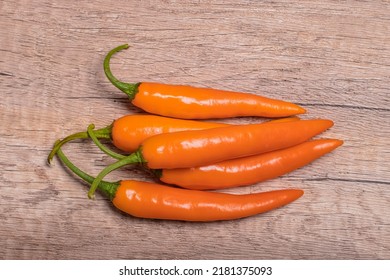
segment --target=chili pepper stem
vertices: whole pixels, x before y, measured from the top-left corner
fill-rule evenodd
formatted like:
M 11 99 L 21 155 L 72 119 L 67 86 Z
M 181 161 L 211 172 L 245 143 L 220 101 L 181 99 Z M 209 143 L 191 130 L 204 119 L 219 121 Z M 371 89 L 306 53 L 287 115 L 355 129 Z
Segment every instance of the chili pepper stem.
M 110 60 L 113 54 L 114 54 L 124 49 L 130 48 L 128 44 L 124 44 L 117 47 L 111 50 L 106 56 L 103 63 L 104 71 L 106 76 L 112 84 L 123 92 L 127 94 L 130 100 L 134 99 L 135 95 L 138 91 L 138 88 L 140 83 L 127 83 L 119 81 L 118 79 L 114 77 L 111 71 L 110 66 Z
M 68 142 L 79 139 L 85 139 L 89 138 L 89 136 L 87 132 L 79 132 L 68 136 L 61 140 L 56 141 L 56 142 L 47 159 L 48 163 L 50 164 L 53 158 L 61 146 Z M 108 126 L 94 131 L 96 137 L 102 139 L 111 139 L 112 125 L 112 124 Z
M 74 173 L 86 182 L 90 184 L 92 184 L 95 178 L 81 170 L 72 163 L 65 155 L 62 151 L 60 147 L 57 152 L 58 156 L 63 163 Z M 99 190 L 101 191 L 108 197 L 109 197 L 111 201 L 115 196 L 116 191 L 119 186 L 119 182 L 112 182 L 100 181 L 98 187 Z
M 94 196 L 94 194 L 100 183 L 105 176 L 111 172 L 121 167 L 125 166 L 129 164 L 140 163 L 144 163 L 145 161 L 142 156 L 141 150 L 139 148 L 137 151 L 110 165 L 109 165 L 101 171 L 93 181 L 91 185 L 91 187 L 88 193 L 88 196 L 91 200 Z
M 95 126 L 93 125 L 95 124 L 90 124 L 88 127 L 87 132 L 89 136 L 92 140 L 98 147 L 99 149 L 108 155 L 116 159 L 122 159 L 126 157 L 125 155 L 119 154 L 109 149 L 102 144 L 98 139 L 94 131 L 93 130 Z
M 101 151 L 110 156 L 118 160 L 122 159 L 126 157 L 126 155 L 119 154 L 111 150 L 102 144 L 99 140 L 94 133 L 93 129 L 93 125 L 91 125 L 89 126 L 87 131 L 89 135 L 92 140 L 97 146 Z M 146 168 L 146 171 L 150 172 L 153 175 L 158 178 L 161 178 L 162 174 L 162 170 L 160 169 L 150 169 Z

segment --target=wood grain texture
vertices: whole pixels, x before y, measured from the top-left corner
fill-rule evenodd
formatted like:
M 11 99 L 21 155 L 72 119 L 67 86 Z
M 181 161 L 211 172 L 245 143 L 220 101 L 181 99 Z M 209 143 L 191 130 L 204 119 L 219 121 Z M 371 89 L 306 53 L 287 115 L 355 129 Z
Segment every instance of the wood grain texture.
M 390 259 L 390 103 L 390 1 L 384 1 L 220 1 L 68 1 L 2 0 L 0 4 L 0 168 L 0 258 L 5 259 Z M 64 168 L 57 159 L 50 168 L 45 161 L 54 141 L 74 132 L 84 130 L 91 121 L 100 128 L 123 114 L 141 112 L 129 104 L 124 95 L 109 84 L 102 71 L 102 60 L 109 49 L 128 41 L 133 47 L 115 56 L 111 70 L 125 81 L 152 81 L 210 87 L 255 93 L 296 102 L 309 110 L 303 118 L 331 118 L 336 125 L 321 136 L 345 139 L 344 146 L 304 168 L 279 178 L 251 186 L 229 190 L 237 194 L 281 188 L 301 187 L 306 193 L 299 201 L 284 208 L 261 215 L 236 221 L 209 223 L 193 223 L 136 219 L 119 213 L 99 194 L 94 202 L 86 198 L 87 187 Z M 80 141 L 64 147 L 70 158 L 81 168 L 95 174 L 111 161 L 88 141 Z M 107 179 L 130 178 L 152 180 L 135 167 L 112 172 Z M 256 118 L 240 118 L 228 121 L 239 123 L 256 122 Z

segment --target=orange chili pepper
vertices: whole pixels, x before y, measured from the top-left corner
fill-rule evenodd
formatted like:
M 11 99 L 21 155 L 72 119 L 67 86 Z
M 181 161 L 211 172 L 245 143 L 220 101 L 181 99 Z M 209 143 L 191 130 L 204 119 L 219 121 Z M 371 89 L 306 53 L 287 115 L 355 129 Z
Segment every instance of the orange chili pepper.
M 342 145 L 343 141 L 335 139 L 319 139 L 310 141 L 288 148 L 258 155 L 230 160 L 206 166 L 189 168 L 173 169 L 164 169 L 158 172 L 160 180 L 165 183 L 171 184 L 190 189 L 204 190 L 209 189 L 220 189 L 248 185 L 256 183 L 277 177 L 304 166 Z
M 272 99 L 252 94 L 227 91 L 205 88 L 199 88 L 183 85 L 169 85 L 158 83 L 141 82 L 139 83 L 125 83 L 118 80 L 112 75 L 109 64 L 111 58 L 113 54 L 129 47 L 127 44 L 115 48 L 108 53 L 104 61 L 104 72 L 113 85 L 122 91 L 127 94 L 133 105 L 138 107 L 149 113 L 177 118 L 190 119 L 225 118 L 241 116 L 282 117 L 305 113 L 306 110 L 295 104 L 280 100 Z
M 157 135 L 147 138 L 142 144 L 138 154 L 142 155 L 143 161 L 151 168 L 180 168 L 202 166 L 206 164 L 224 161 L 230 159 L 253 155 L 280 149 L 290 147 L 303 142 L 331 127 L 334 123 L 329 120 L 302 120 L 293 122 L 268 123 L 230 126 L 210 129 L 199 131 L 186 131 Z
M 289 189 L 241 195 L 208 192 L 175 188 L 159 184 L 130 180 L 113 183 L 101 181 L 97 187 L 107 196 L 111 199 L 115 207 L 124 212 L 133 216 L 141 218 L 188 221 L 197 222 L 207 222 L 223 220 L 229 220 L 242 218 L 266 212 L 280 207 L 292 202 L 303 195 L 303 191 L 298 189 Z M 94 178 L 79 169 L 69 161 L 59 148 L 58 155 L 66 166 L 88 183 L 92 182 Z
M 209 128 L 229 126 L 229 124 L 222 123 L 198 121 L 177 119 L 159 116 L 142 114 L 138 115 L 127 115 L 117 119 L 110 125 L 94 131 L 97 138 L 102 139 L 111 139 L 114 145 L 121 150 L 125 152 L 134 152 L 145 139 L 158 134 L 175 132 L 180 131 L 209 129 Z M 72 140 L 89 138 L 88 132 L 83 131 L 69 135 L 55 145 L 48 157 L 49 164 L 59 148 L 66 143 Z M 299 120 L 299 117 L 291 117 L 287 118 L 270 120 L 273 122 L 285 122 Z
M 162 169 L 187 168 L 201 166 L 232 159 L 263 153 L 294 146 L 305 141 L 331 127 L 334 123 L 330 120 L 303 120 L 299 121 L 255 124 L 229 126 L 197 131 L 186 131 L 162 134 L 153 136 L 148 138 L 143 142 L 138 150 L 132 154 L 105 168 L 96 178 L 92 185 L 88 197 L 92 197 L 95 190 L 100 180 L 107 174 L 116 169 L 129 164 L 138 163 L 142 163 L 152 169 Z
M 114 145 L 121 150 L 127 152 L 133 152 L 141 145 L 143 141 L 152 136 L 164 133 L 169 133 L 182 131 L 201 130 L 212 128 L 228 126 L 232 124 L 198 121 L 177 119 L 159 116 L 149 115 L 142 115 L 136 118 L 135 117 L 127 116 L 119 119 L 113 123 L 111 136 Z M 299 120 L 299 117 L 288 117 L 290 118 L 274 119 L 269 122 L 289 122 Z M 141 120 L 137 123 L 134 123 L 138 120 Z
M 111 139 L 116 147 L 126 152 L 134 152 L 145 139 L 149 137 L 157 134 L 174 132 L 186 130 L 199 130 L 217 127 L 227 126 L 229 124 L 211 122 L 197 121 L 170 118 L 159 116 L 142 114 L 136 115 L 127 115 L 117 119 L 110 125 L 94 131 L 97 138 L 102 139 Z M 64 144 L 72 140 L 89 138 L 88 133 L 84 131 L 69 135 L 55 145 L 48 157 L 49 164 L 59 148 Z

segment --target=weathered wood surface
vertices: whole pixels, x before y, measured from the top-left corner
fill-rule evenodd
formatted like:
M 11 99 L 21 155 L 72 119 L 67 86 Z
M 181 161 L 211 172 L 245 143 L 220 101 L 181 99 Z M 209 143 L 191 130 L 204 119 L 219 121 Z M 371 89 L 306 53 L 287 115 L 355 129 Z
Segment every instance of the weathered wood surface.
M 338 259 L 390 259 L 390 127 L 389 123 L 390 67 L 390 1 L 180 1 L 52 1 L 2 0 L 0 4 L 0 166 L 0 259 Z M 102 71 L 102 59 L 109 49 L 125 42 L 131 43 L 132 48 L 115 56 L 112 67 L 116 75 L 127 81 L 155 81 L 186 84 L 257 93 L 298 103 L 309 110 L 303 118 L 331 118 L 336 125 L 321 136 L 345 139 L 343 147 L 308 166 L 278 179 L 229 191 L 239 193 L 297 187 L 305 189 L 305 196 L 287 207 L 261 215 L 236 221 L 209 223 L 193 223 L 136 219 L 119 213 L 99 194 L 94 202 L 86 198 L 87 187 L 63 167 L 57 159 L 50 168 L 45 161 L 54 141 L 71 133 L 85 129 L 91 121 L 100 127 L 124 114 L 141 112 L 128 104 L 124 95 L 108 83 Z M 89 142 L 85 141 L 67 145 L 64 149 L 72 160 L 94 175 L 111 161 Z M 108 175 L 109 179 L 132 178 L 152 180 L 139 170 L 128 168 Z M 228 121 L 239 122 L 255 122 L 255 118 L 241 118 Z

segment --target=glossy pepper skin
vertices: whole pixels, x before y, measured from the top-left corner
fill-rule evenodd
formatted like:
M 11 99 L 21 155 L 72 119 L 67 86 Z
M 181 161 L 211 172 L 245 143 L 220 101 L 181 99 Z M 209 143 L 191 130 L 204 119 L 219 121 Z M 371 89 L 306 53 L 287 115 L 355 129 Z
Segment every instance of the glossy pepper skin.
M 177 119 L 159 116 L 143 114 L 137 114 L 135 115 L 126 115 L 115 120 L 110 125 L 100 129 L 94 130 L 96 137 L 100 139 L 110 139 L 116 147 L 125 152 L 134 152 L 145 139 L 158 134 L 175 132 L 180 131 L 209 129 L 209 128 L 229 126 L 227 124 L 221 123 L 187 120 Z M 60 147 L 66 143 L 78 139 L 83 139 L 90 138 L 86 131 L 75 133 L 64 138 L 55 145 L 48 157 L 49 164 Z M 276 121 L 291 121 L 296 120 L 293 118 L 287 118 L 290 120 L 273 120 Z
M 156 219 L 175 220 L 199 222 L 205 222 L 237 219 L 251 216 L 266 212 L 285 205 L 297 199 L 303 195 L 303 191 L 295 189 L 279 190 L 260 193 L 256 193 L 240 195 L 180 189 L 152 183 L 135 181 L 121 181 L 120 185 L 114 198 L 113 203 L 116 207 L 124 212 L 136 217 Z
M 125 116 L 118 119 L 113 122 L 111 136 L 113 143 L 116 147 L 126 152 L 133 152 L 139 147 L 144 140 L 152 136 L 164 133 L 169 133 L 181 131 L 200 130 L 218 127 L 223 127 L 228 126 L 228 124 L 212 122 L 197 121 L 177 119 L 152 115 L 128 115 L 130 116 Z
M 156 135 L 146 139 L 142 144 L 138 154 L 143 160 L 149 168 L 156 169 L 187 168 L 207 165 L 227 160 L 268 152 L 293 146 L 306 141 L 312 137 L 330 128 L 334 123 L 330 120 L 301 120 L 301 121 L 239 125 L 215 128 L 199 131 L 187 131 L 165 134 Z
M 297 105 L 280 100 L 272 99 L 252 94 L 219 90 L 207 88 L 200 88 L 183 85 L 169 85 L 158 83 L 150 83 L 144 82 L 139 84 L 137 93 L 132 101 L 132 104 L 150 113 L 167 116 L 185 119 L 199 119 L 224 118 L 250 116 L 267 117 L 271 118 L 282 117 L 305 113 L 305 110 Z
M 175 220 L 197 222 L 208 222 L 243 218 L 266 212 L 280 207 L 292 202 L 303 195 L 303 191 L 298 189 L 290 189 L 242 195 L 229 194 L 189 190 L 174 188 L 159 184 L 129 180 L 113 183 L 101 181 L 99 184 L 99 188 L 105 195 L 109 197 L 116 208 L 135 217 L 152 219 Z M 57 154 L 66 166 L 88 183 L 92 182 L 94 178 L 79 169 L 69 161 L 60 148 Z
M 230 126 L 197 131 L 190 131 L 167 133 L 153 136 L 145 140 L 137 151 L 104 168 L 97 176 L 92 184 L 88 194 L 89 197 L 93 197 L 95 191 L 101 180 L 109 173 L 119 168 L 130 164 L 141 163 L 151 169 L 163 169 L 188 168 L 202 166 L 237 158 L 268 152 L 293 146 L 304 142 L 316 135 L 331 127 L 334 123 L 329 120 L 299 120 L 301 121 L 283 122 L 271 122 L 259 124 L 241 125 Z
M 188 119 L 206 119 L 225 118 L 243 116 L 248 116 L 271 117 L 271 118 L 282 117 L 305 113 L 305 109 L 295 104 L 280 100 L 272 99 L 252 94 L 204 88 L 200 88 L 184 85 L 170 85 L 158 83 L 143 82 L 131 84 L 122 82 L 117 79 L 112 75 L 109 64 L 113 54 L 121 50 L 129 48 L 127 44 L 115 48 L 108 53 L 104 61 L 104 72 L 113 85 L 127 94 L 133 105 L 150 113 L 160 115 L 177 118 Z
M 224 127 L 231 124 L 222 123 L 199 121 L 177 119 L 153 115 L 139 114 L 134 115 L 126 115 L 115 120 L 108 126 L 93 131 L 95 135 L 98 139 L 110 139 L 117 148 L 128 153 L 134 152 L 141 144 L 144 140 L 152 136 L 164 133 L 169 133 L 181 131 L 196 130 L 200 130 L 218 127 Z M 48 157 L 48 162 L 49 164 L 59 148 L 68 142 L 78 139 L 84 139 L 89 138 L 88 132 L 82 131 L 70 135 L 59 141 L 53 148 Z M 298 117 L 287 117 L 289 118 L 273 119 L 268 122 L 288 122 L 300 120 Z
M 220 162 L 206 166 L 188 168 L 148 170 L 163 182 L 166 183 L 189 189 L 206 190 L 211 190 L 222 189 L 241 186 L 257 183 L 280 176 L 304 166 L 326 154 L 332 151 L 344 143 L 342 140 L 334 139 L 318 139 L 299 144 L 295 146 L 267 153 Z M 118 160 L 125 158 L 125 156 L 114 152 L 105 147 L 97 138 L 89 127 L 88 131 L 93 141 L 102 151 Z
M 198 121 L 178 119 L 171 118 L 153 115 L 130 115 L 119 118 L 112 123 L 112 130 L 110 134 L 114 145 L 119 149 L 125 152 L 133 152 L 149 137 L 165 133 L 179 132 L 180 131 L 202 130 L 219 127 L 225 127 L 231 125 L 231 124 L 213 122 Z M 274 119 L 268 122 L 290 122 L 299 120 L 299 117 L 289 117 L 288 118 Z
M 206 166 L 189 168 L 171 169 L 163 169 L 160 173 L 160 180 L 165 183 L 171 184 L 190 189 L 205 190 L 222 189 L 253 184 L 278 177 L 306 165 L 342 145 L 343 141 L 335 139 L 319 139 L 302 143 L 292 147 L 267 153 L 225 161 Z

